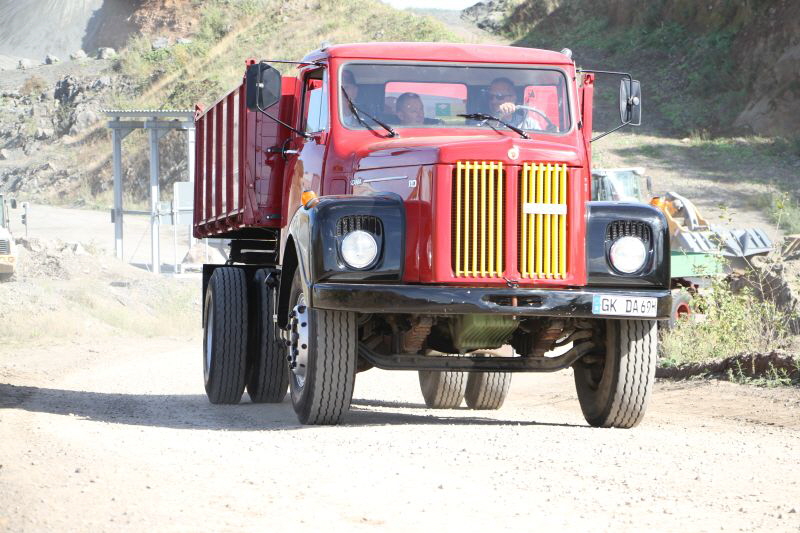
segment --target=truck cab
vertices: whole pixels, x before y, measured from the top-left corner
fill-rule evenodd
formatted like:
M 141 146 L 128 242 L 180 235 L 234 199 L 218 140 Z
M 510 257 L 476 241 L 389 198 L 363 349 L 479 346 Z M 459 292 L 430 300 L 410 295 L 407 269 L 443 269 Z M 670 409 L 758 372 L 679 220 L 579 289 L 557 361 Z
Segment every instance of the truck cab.
M 656 321 L 670 315 L 669 246 L 664 217 L 648 204 L 591 201 L 592 102 L 595 73 L 578 70 L 568 53 L 488 45 L 412 43 L 374 43 L 334 46 L 314 51 L 298 62 L 296 76 L 282 76 L 267 62 L 249 61 L 242 85 L 210 108 L 197 111 L 195 236 L 232 238 L 229 265 L 204 267 L 204 367 L 207 394 L 213 403 L 238 403 L 246 387 L 252 401 L 281 401 L 289 388 L 295 410 L 303 423 L 337 423 L 348 409 L 356 372 L 374 368 L 418 371 L 422 395 L 430 408 L 452 408 L 464 401 L 474 409 L 496 409 L 502 405 L 513 372 L 548 372 L 572 367 L 582 411 L 590 425 L 632 427 L 642 419 L 653 381 L 657 349 Z M 637 84 L 622 82 L 620 100 L 622 122 L 632 123 L 640 105 Z M 502 346 L 512 346 L 511 357 L 496 354 Z

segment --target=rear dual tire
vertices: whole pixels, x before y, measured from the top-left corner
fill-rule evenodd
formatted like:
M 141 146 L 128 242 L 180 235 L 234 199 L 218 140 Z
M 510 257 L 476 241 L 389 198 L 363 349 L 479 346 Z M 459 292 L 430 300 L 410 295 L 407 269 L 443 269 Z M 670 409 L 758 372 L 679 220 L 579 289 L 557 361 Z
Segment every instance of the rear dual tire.
M 462 399 L 466 400 L 467 406 L 472 409 L 481 410 L 492 410 L 499 409 L 503 404 L 509 389 L 511 378 L 511 373 L 495 372 L 474 372 L 468 373 L 452 371 L 419 371 L 419 378 L 420 386 L 426 406 L 433 409 L 453 409 L 460 406 Z
M 221 267 L 214 270 L 206 290 L 204 308 L 204 323 L 203 361 L 205 389 L 210 402 L 214 404 L 238 404 L 244 391 L 247 354 L 247 282 L 244 270 L 231 267 Z
M 289 381 L 289 372 L 286 355 L 286 347 L 277 336 L 273 320 L 274 304 L 274 292 L 266 283 L 271 271 L 265 269 L 259 269 L 253 278 L 254 302 L 250 323 L 251 334 L 247 365 L 246 388 L 252 403 L 280 403 L 286 397 Z

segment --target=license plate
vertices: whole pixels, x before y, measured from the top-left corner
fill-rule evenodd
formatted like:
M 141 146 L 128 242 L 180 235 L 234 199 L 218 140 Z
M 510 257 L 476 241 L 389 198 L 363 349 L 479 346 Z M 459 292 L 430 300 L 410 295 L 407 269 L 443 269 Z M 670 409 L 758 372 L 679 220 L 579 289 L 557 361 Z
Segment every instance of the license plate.
M 594 295 L 593 300 L 592 313 L 600 315 L 616 315 L 629 316 L 656 317 L 657 313 L 657 299 L 650 297 L 639 297 L 612 295 Z

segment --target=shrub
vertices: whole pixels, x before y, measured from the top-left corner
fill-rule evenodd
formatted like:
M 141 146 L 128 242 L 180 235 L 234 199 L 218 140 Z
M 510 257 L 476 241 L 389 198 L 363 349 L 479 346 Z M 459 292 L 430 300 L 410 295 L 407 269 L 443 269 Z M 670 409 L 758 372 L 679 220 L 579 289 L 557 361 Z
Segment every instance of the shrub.
M 711 288 L 696 297 L 692 303 L 695 312 L 701 314 L 702 320 L 680 320 L 674 329 L 662 335 L 662 360 L 666 366 L 695 362 L 705 362 L 713 359 L 729 357 L 745 352 L 767 352 L 785 347 L 789 338 L 788 317 L 777 308 L 773 302 L 758 300 L 748 287 L 737 293 L 732 291 L 726 280 L 713 281 Z
M 47 82 L 42 78 L 34 74 L 25 81 L 20 89 L 20 94 L 28 96 L 34 95 L 37 96 L 48 89 Z

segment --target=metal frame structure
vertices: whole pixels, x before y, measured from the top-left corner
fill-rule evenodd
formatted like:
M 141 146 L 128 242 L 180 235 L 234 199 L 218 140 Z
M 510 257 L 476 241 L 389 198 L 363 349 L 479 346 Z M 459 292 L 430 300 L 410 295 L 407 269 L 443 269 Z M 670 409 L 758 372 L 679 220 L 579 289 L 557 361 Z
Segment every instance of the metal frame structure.
M 188 165 L 188 182 L 194 182 L 195 130 L 194 111 L 188 110 L 105 110 L 104 113 L 111 118 L 107 125 L 112 131 L 113 155 L 114 204 L 112 218 L 115 225 L 115 253 L 118 258 L 123 259 L 123 214 L 149 214 L 151 218 L 151 260 L 153 273 L 160 273 L 160 248 L 159 227 L 160 205 L 159 174 L 159 139 L 170 130 L 186 130 L 186 150 Z M 122 180 L 122 140 L 135 129 L 144 129 L 149 131 L 150 157 L 150 211 L 132 211 L 123 209 Z

